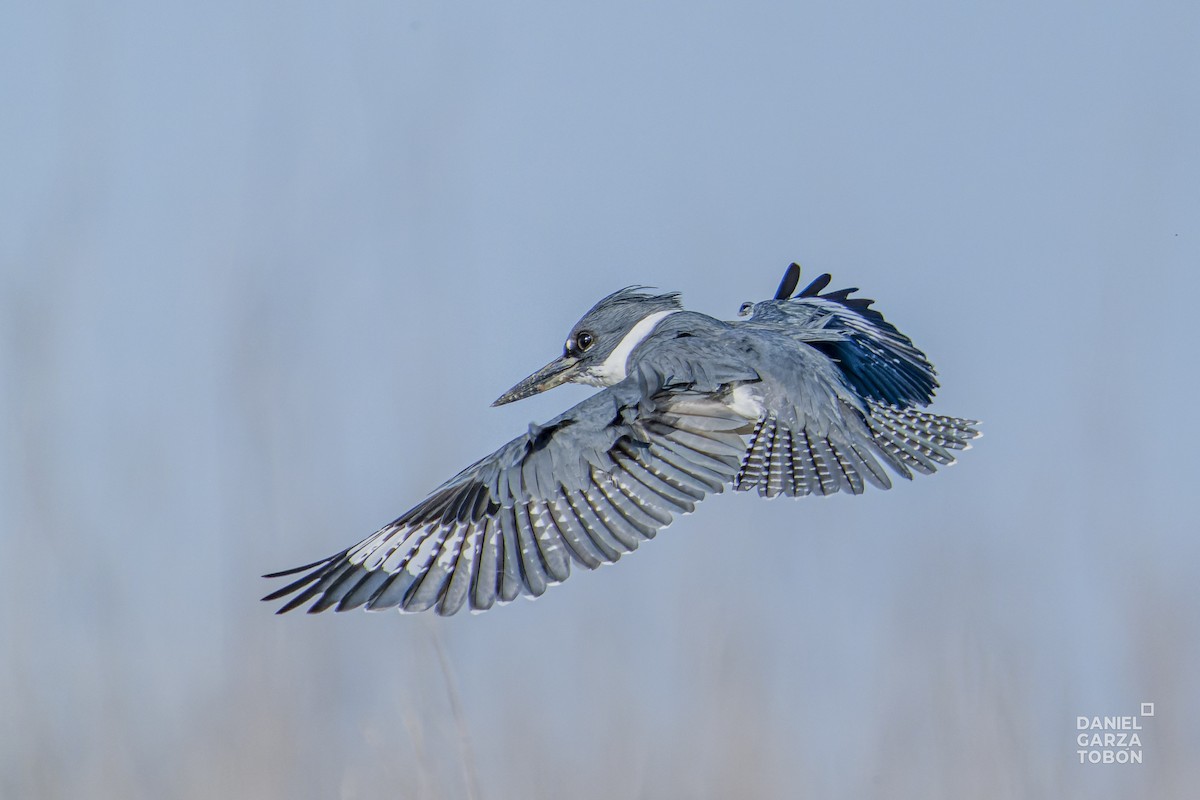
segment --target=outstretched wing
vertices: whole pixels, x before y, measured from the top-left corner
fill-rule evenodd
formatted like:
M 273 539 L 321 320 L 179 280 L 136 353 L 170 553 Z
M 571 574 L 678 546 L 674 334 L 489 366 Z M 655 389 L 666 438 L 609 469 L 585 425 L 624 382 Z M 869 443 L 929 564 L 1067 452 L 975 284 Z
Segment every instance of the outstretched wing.
M 859 396 L 877 402 L 906 408 L 914 404 L 924 406 L 930 402 L 938 385 L 934 368 L 923 353 L 875 308 L 871 299 L 852 296 L 859 289 L 849 288 L 824 292 L 832 280 L 828 272 L 819 276 L 791 298 L 799 277 L 799 267 L 793 263 L 788 269 L 774 299 L 754 304 L 754 314 L 747 324 L 777 328 L 828 356 L 839 368 L 845 379 Z
M 597 393 L 545 425 L 536 427 L 459 473 L 402 516 L 354 546 L 314 564 L 266 576 L 305 575 L 263 599 L 270 601 L 293 595 L 278 613 L 312 602 L 307 611 L 398 608 L 403 611 L 435 610 L 444 616 L 466 607 L 480 611 L 523 594 L 535 596 L 568 577 L 572 561 L 589 569 L 615 561 L 671 522 L 674 514 L 687 513 L 709 492 L 720 492 L 738 470 L 745 445 L 746 422 L 704 395 L 666 392 L 648 400 L 632 381 Z
M 966 449 L 979 434 L 976 421 L 932 414 L 916 409 L 929 403 L 937 386 L 934 367 L 911 340 L 871 307 L 873 300 L 851 296 L 856 288 L 822 293 L 832 278 L 823 273 L 792 298 L 799 279 L 799 266 L 790 265 L 773 300 L 754 304 L 754 316 L 742 325 L 755 333 L 755 343 L 764 351 L 757 360 L 762 380 L 741 390 L 760 407 L 758 416 L 733 487 L 739 490 L 757 489 L 762 496 L 849 493 L 860 494 L 868 483 L 886 489 L 892 484 L 880 461 L 906 479 L 915 472 L 930 473 L 955 461 L 953 451 Z

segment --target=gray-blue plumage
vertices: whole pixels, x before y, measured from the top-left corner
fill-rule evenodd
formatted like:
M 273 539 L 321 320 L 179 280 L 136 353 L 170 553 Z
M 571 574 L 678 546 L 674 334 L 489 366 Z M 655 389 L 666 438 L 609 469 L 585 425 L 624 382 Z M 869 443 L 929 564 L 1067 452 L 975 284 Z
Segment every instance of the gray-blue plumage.
M 461 471 L 402 516 L 354 546 L 313 564 L 266 577 L 306 574 L 263 599 L 291 597 L 280 613 L 312 601 L 308 611 L 390 608 L 452 614 L 464 607 L 479 611 L 524 594 L 536 597 L 568 576 L 572 562 L 590 569 L 618 559 L 707 496 L 729 485 L 770 497 L 862 492 L 868 483 L 886 489 L 892 484 L 883 463 L 905 479 L 950 463 L 978 434 L 974 421 L 924 413 L 937 385 L 934 370 L 922 352 L 851 289 L 820 294 L 830 281 L 824 274 L 796 295 L 800 268 L 792 264 L 773 299 L 742 306 L 743 321 L 727 322 L 682 309 L 678 296 L 624 289 L 601 300 L 571 329 L 561 355 L 499 398 L 495 404 L 512 402 L 569 381 L 605 387 L 601 391 Z

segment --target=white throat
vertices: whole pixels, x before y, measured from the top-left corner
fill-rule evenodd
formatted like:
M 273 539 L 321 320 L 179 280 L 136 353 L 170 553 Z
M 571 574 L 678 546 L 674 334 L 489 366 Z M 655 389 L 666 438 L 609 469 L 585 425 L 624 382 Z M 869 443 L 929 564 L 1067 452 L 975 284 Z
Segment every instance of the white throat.
M 628 360 L 633 350 L 650 335 L 661 320 L 679 310 L 671 309 L 650 314 L 633 326 L 602 364 L 589 370 L 585 377 L 586 382 L 601 387 L 611 386 L 625 379 L 627 375 Z

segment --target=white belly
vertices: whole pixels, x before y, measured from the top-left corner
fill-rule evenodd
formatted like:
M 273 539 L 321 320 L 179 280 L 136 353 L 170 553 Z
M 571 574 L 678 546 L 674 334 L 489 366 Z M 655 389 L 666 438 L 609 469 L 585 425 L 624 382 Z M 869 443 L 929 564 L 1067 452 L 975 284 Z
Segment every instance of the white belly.
M 733 389 L 727 402 L 728 408 L 738 415 L 750 420 L 757 420 L 763 415 L 764 409 L 761 396 L 753 385 L 742 385 Z

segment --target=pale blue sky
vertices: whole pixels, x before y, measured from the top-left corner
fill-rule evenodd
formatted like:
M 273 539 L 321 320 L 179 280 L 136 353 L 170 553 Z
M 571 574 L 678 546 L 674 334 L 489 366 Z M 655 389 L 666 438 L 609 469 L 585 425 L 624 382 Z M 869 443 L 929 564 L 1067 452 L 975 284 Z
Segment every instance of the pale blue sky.
M 0 796 L 463 796 L 470 770 L 486 798 L 544 796 L 1171 797 L 1196 784 L 1200 724 L 1200 554 L 1194 510 L 1195 295 L 1200 288 L 1200 11 L 1191 3 L 490 4 L 24 4 L 0 30 L 0 637 L 9 656 L 0 663 Z M 682 291 L 689 307 L 724 317 L 771 292 L 789 261 L 863 290 L 939 367 L 938 411 L 983 419 L 986 436 L 955 468 L 884 493 L 797 501 L 718 496 L 615 567 L 573 577 L 538 601 L 444 621 L 392 615 L 271 616 L 260 573 L 311 561 L 364 537 L 474 458 L 587 394 L 573 387 L 496 410 L 489 401 L 556 353 L 571 323 L 600 296 L 634 282 Z M 1079 767 L 1074 751 L 1075 715 L 1135 713 L 1141 700 L 1158 702 L 1140 767 Z M 469 747 L 450 714 L 435 638 L 451 664 Z

